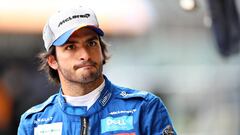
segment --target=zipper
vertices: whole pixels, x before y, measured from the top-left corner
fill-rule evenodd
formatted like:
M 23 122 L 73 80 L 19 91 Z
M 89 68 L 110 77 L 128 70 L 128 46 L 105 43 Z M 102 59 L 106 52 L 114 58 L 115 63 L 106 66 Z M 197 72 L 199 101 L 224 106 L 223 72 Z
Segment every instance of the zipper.
M 88 135 L 88 132 L 89 122 L 87 117 L 81 117 L 81 134 L 79 135 Z

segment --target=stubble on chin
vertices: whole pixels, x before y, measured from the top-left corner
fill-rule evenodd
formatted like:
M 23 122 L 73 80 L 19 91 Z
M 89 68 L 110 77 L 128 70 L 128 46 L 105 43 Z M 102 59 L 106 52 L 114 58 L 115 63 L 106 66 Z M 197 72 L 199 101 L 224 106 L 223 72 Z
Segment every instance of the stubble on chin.
M 94 72 L 95 71 L 91 71 L 85 74 L 82 74 L 80 78 L 79 77 L 79 82 L 84 84 L 85 83 L 89 83 L 97 81 L 102 75 L 102 68 L 103 68 L 101 64 L 98 69 L 96 65 L 95 64 L 96 71 Z
M 82 76 L 78 79 L 80 79 L 79 82 L 80 83 L 85 84 L 89 83 L 94 82 L 100 78 L 101 74 L 101 72 L 97 71 L 99 72 L 91 73 L 87 74 L 89 75 L 80 75 Z
M 95 71 L 85 71 L 80 74 L 76 74 L 76 70 L 75 71 L 75 73 L 71 71 L 60 68 L 59 70 L 62 77 L 69 82 L 76 83 L 84 84 L 88 84 L 96 81 L 102 76 L 102 68 L 103 68 L 101 64 L 98 69 L 97 66 Z M 77 69 L 77 70 L 81 70 L 82 69 Z

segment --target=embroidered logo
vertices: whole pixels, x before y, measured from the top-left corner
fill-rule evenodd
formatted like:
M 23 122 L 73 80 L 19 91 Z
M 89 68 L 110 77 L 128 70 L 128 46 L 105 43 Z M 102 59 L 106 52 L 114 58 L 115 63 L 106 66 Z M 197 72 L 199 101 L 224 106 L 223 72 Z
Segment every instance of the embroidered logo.
M 101 99 L 99 101 L 103 107 L 104 106 L 105 106 L 109 99 L 110 99 L 111 95 L 111 93 L 109 93 L 106 95 Z
M 174 135 L 174 132 L 172 126 L 168 125 L 167 125 L 162 132 L 163 135 Z
M 106 118 L 101 120 L 101 133 L 103 133 L 111 131 L 115 131 L 122 130 L 127 131 L 133 129 L 133 116 L 120 116 L 122 117 L 118 117 L 114 118 L 112 117 L 108 117 Z
M 109 113 L 110 115 L 123 114 L 132 114 L 137 111 L 135 110 L 137 109 L 134 109 L 130 110 L 124 110 L 111 112 Z
M 89 15 L 91 14 L 87 13 L 83 15 L 76 15 L 70 16 L 67 18 L 66 18 L 59 23 L 58 26 L 59 27 L 63 24 L 71 20 L 81 18 L 87 18 L 91 16 Z
M 34 120 L 34 123 L 38 125 L 38 124 L 46 122 L 45 123 L 52 121 L 53 117 L 49 117 L 47 118 L 39 118 L 36 120 Z
M 127 91 L 123 91 L 119 94 L 124 97 L 128 95 L 126 92 Z
M 54 123 L 48 124 L 38 125 L 38 126 L 34 128 L 34 135 L 54 135 L 52 134 L 57 135 L 62 135 L 62 122 L 57 122 L 59 123 Z

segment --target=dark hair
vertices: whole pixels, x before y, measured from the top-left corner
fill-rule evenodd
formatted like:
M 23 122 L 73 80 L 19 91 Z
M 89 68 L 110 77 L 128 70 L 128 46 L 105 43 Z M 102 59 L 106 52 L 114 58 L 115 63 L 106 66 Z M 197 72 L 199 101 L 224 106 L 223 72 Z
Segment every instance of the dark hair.
M 49 66 L 48 61 L 48 57 L 52 55 L 56 58 L 56 51 L 55 46 L 51 46 L 48 51 L 46 51 L 39 53 L 38 58 L 40 59 L 40 63 L 39 70 L 41 71 L 45 71 L 47 73 L 48 77 L 49 80 L 56 83 L 57 84 L 61 83 L 60 82 L 60 80 L 57 70 L 54 69 Z M 100 36 L 99 38 L 101 49 L 103 55 L 104 61 L 103 59 L 103 64 L 107 63 L 106 62 L 110 57 L 108 53 L 108 46 L 109 46 Z

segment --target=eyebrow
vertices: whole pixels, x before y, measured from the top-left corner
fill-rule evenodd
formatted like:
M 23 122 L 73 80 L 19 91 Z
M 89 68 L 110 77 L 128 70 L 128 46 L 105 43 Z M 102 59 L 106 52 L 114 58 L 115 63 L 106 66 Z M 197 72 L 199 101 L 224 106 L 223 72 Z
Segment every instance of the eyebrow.
M 89 38 L 85 41 L 89 42 L 88 41 L 98 40 L 99 39 L 98 36 L 93 36 Z
M 94 40 L 98 40 L 100 38 L 97 36 L 91 36 L 85 40 L 87 41 L 85 42 L 88 42 Z M 65 43 L 65 44 L 74 43 L 78 41 L 76 38 L 74 38 L 70 40 L 68 39 Z

